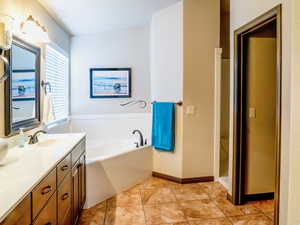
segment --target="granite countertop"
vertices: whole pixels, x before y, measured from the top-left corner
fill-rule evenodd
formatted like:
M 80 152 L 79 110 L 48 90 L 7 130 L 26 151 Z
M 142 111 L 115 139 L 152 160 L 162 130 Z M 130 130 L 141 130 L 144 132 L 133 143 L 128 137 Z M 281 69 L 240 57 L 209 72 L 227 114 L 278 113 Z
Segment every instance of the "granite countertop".
M 32 190 L 56 165 L 61 160 L 85 137 L 85 133 L 78 133 L 74 134 L 54 134 L 40 135 L 40 140 L 39 144 L 33 145 L 27 145 L 23 148 L 15 147 L 10 149 L 7 156 L 0 164 L 0 222 L 4 220 L 6 217 Z

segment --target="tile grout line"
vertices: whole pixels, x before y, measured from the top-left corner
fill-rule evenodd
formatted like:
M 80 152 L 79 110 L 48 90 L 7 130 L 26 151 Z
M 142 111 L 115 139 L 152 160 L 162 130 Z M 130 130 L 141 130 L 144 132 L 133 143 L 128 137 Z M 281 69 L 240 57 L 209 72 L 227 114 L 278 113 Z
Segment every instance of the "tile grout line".
M 173 189 L 174 188 L 176 187 L 169 187 L 171 191 L 175 197 L 175 201 L 177 202 L 175 202 L 179 208 L 183 213 L 184 219 L 185 219 L 185 223 L 188 223 L 190 225 L 190 224 L 189 220 L 188 220 L 186 215 L 180 204 L 180 200 L 177 198 L 176 194 Z
M 109 201 L 105 200 L 105 213 L 104 217 L 103 224 L 104 225 L 106 224 L 106 220 L 108 211 L 108 202 Z
M 146 219 L 146 214 L 143 202 L 142 197 L 142 190 L 143 189 L 139 188 L 140 201 L 141 201 L 142 208 L 144 217 L 145 225 L 148 225 L 147 218 Z

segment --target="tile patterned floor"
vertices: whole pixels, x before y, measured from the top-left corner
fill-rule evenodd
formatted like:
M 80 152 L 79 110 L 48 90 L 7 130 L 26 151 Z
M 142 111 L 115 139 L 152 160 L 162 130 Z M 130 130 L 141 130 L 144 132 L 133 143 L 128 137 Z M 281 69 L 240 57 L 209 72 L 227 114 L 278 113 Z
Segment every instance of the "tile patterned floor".
M 79 221 L 79 225 L 273 225 L 274 207 L 274 202 L 270 200 L 266 201 L 252 202 L 242 206 L 235 206 L 226 200 L 226 190 L 219 182 L 214 182 L 191 184 L 179 184 L 156 178 L 151 178 L 143 183 L 136 186 L 131 189 L 120 194 L 87 210 L 84 210 Z

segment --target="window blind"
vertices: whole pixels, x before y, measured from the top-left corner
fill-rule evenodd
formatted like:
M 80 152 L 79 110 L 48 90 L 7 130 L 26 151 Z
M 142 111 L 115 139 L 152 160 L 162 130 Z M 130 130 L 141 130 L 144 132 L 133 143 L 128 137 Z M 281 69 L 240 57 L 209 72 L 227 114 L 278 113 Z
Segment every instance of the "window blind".
M 64 55 L 52 47 L 48 45 L 46 48 L 46 64 L 45 68 L 46 72 L 46 81 L 51 83 L 51 91 L 53 99 L 54 111 L 56 120 L 62 120 L 68 118 L 69 112 L 69 59 Z

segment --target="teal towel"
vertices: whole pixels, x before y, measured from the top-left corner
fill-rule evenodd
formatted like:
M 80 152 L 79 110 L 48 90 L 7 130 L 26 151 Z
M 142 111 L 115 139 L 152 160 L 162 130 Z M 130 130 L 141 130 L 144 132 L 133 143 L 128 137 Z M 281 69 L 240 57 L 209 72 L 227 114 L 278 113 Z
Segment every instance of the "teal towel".
M 153 114 L 152 135 L 152 145 L 156 150 L 161 151 L 174 152 L 174 140 L 175 116 L 175 110 L 174 103 L 162 102 L 156 102 L 154 103 L 153 104 Z

